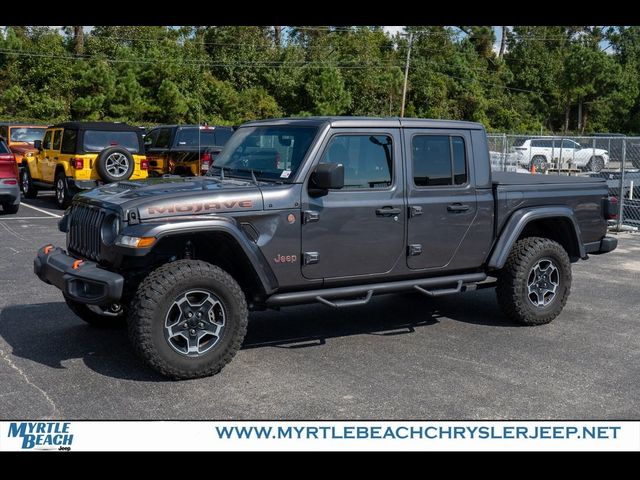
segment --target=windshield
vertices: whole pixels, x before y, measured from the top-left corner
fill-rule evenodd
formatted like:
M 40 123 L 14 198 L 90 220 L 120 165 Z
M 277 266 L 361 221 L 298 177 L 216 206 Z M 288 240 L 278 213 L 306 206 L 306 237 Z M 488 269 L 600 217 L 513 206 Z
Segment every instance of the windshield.
M 139 142 L 137 132 L 117 131 L 86 130 L 84 133 L 83 147 L 85 152 L 98 152 L 110 147 L 115 146 L 122 147 L 132 152 L 139 152 Z
M 250 177 L 252 169 L 257 178 L 287 181 L 294 177 L 317 132 L 318 127 L 296 126 L 262 126 L 258 127 L 244 127 L 237 130 L 230 139 L 221 153 L 214 161 L 214 169 L 210 170 L 209 174 L 218 174 L 221 166 L 225 168 L 224 174 L 244 176 Z
M 11 127 L 10 130 L 10 142 L 27 142 L 32 143 L 36 140 L 42 140 L 47 127 Z

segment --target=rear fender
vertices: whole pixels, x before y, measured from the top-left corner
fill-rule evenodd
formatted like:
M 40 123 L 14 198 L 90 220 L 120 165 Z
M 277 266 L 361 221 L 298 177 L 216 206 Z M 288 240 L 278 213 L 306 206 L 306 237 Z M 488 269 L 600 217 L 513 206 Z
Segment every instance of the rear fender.
M 572 243 L 579 253 L 580 258 L 587 258 L 578 223 L 571 208 L 564 206 L 545 206 L 543 207 L 533 207 L 520 209 L 513 213 L 505 225 L 496 242 L 488 261 L 488 265 L 489 269 L 501 269 L 505 264 L 509 254 L 513 246 L 518 239 L 525 228 L 530 222 L 546 218 L 551 219 L 565 218 L 571 223 L 573 236 Z

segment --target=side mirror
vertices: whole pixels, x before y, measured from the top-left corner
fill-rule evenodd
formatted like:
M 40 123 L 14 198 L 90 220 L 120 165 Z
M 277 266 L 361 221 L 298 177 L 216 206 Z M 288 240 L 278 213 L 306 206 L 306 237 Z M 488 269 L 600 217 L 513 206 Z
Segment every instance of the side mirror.
M 42 140 L 35 140 L 34 143 L 34 148 L 35 148 L 39 151 L 43 150 L 42 149 Z
M 310 181 L 310 194 L 313 196 L 317 196 L 326 195 L 330 189 L 340 189 L 344 187 L 344 168 L 342 164 L 330 163 L 319 164 L 312 174 Z

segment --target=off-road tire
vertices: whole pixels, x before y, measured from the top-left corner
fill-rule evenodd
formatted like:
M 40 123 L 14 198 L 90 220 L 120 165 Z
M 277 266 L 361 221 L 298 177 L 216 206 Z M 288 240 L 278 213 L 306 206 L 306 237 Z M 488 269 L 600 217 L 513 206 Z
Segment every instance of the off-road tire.
M 552 240 L 538 237 L 529 237 L 516 241 L 503 268 L 499 273 L 496 290 L 498 302 L 504 313 L 510 318 L 523 325 L 540 325 L 549 323 L 560 314 L 569 296 L 571 284 L 571 264 L 568 254 L 560 244 Z M 559 284 L 555 296 L 551 302 L 543 307 L 535 307 L 528 298 L 528 278 L 534 265 L 539 261 L 546 258 L 551 259 L 559 271 Z
M 64 298 L 67 305 L 73 313 L 90 325 L 100 328 L 123 328 L 126 324 L 126 312 L 124 312 L 120 315 L 116 316 L 112 315 L 102 315 L 90 309 L 87 305 L 73 300 L 65 296 Z
M 198 260 L 179 260 L 164 265 L 152 272 L 140 285 L 132 302 L 128 320 L 129 338 L 135 350 L 147 364 L 163 375 L 173 379 L 186 379 L 203 377 L 216 374 L 232 359 L 241 346 L 247 330 L 248 310 L 244 293 L 232 276 L 217 266 Z M 176 298 L 193 289 L 202 289 L 213 293 L 221 303 L 225 312 L 225 323 L 218 340 L 210 350 L 195 357 L 186 356 L 176 352 L 165 338 L 165 322 L 170 309 L 173 305 Z
M 18 212 L 19 208 L 19 204 L 15 205 L 11 203 L 2 203 L 3 213 L 6 214 L 15 214 Z
M 22 169 L 21 176 L 21 188 L 25 198 L 30 199 L 36 199 L 38 192 L 38 188 L 33 185 L 33 181 L 30 172 L 29 168 L 26 164 Z
M 71 203 L 71 195 L 68 186 L 67 180 L 65 175 L 63 171 L 61 171 L 56 174 L 54 182 L 54 189 L 56 205 L 61 209 L 66 209 Z
M 134 171 L 135 163 L 132 154 L 124 148 L 120 147 L 110 147 L 103 150 L 98 154 L 97 161 L 97 172 L 105 183 L 110 183 L 127 180 L 130 178 Z M 116 158 L 126 163 L 126 169 L 119 175 L 112 174 L 109 169 L 113 167 Z

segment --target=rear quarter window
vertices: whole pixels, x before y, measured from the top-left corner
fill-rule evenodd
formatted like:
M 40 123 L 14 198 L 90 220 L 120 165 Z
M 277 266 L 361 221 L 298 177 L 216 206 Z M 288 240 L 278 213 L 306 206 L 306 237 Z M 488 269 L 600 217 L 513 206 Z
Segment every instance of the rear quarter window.
M 61 153 L 71 154 L 75 153 L 77 140 L 77 130 L 69 129 L 65 129 L 62 136 Z
M 5 154 L 10 153 L 10 151 L 8 147 L 4 141 L 0 140 L 0 154 Z

